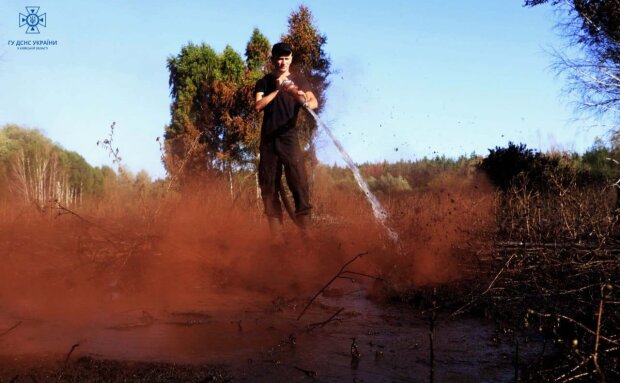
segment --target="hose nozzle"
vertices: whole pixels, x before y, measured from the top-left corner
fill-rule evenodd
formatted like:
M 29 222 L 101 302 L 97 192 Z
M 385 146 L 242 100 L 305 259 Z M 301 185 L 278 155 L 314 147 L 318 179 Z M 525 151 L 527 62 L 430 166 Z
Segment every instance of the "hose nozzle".
M 280 88 L 281 90 L 289 94 L 299 101 L 306 108 L 308 107 L 307 102 L 307 98 L 305 94 L 299 94 L 300 90 L 298 86 L 292 81 L 288 79 L 281 81 Z

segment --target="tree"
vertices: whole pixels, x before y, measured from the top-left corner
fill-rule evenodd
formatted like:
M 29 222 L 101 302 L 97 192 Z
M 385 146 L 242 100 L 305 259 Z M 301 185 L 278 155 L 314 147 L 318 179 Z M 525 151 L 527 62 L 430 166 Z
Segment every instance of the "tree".
M 190 43 L 183 47 L 178 55 L 168 59 L 169 79 L 172 99 L 171 110 L 172 120 L 165 133 L 166 167 L 169 173 L 174 173 L 182 163 L 193 171 L 212 172 L 223 172 L 236 165 L 241 167 L 252 158 L 252 148 L 245 144 L 244 137 L 252 131 L 253 102 L 251 98 L 250 84 L 252 80 L 241 56 L 228 45 L 219 56 L 210 46 L 205 44 L 197 45 Z
M 298 10 L 291 13 L 288 20 L 288 32 L 281 37 L 282 41 L 289 44 L 293 50 L 293 69 L 299 72 L 311 85 L 314 93 L 320 101 L 319 112 L 324 105 L 325 99 L 325 93 L 329 85 L 328 77 L 331 72 L 331 61 L 325 52 L 323 48 L 327 41 L 326 35 L 320 33 L 316 25 L 311 11 L 306 6 L 300 5 Z
M 51 200 L 56 200 L 65 204 L 71 204 L 79 201 L 83 195 L 95 194 L 101 187 L 95 170 L 78 153 L 65 150 L 35 129 L 29 129 L 10 124 L 0 129 L 0 185 L 6 186 L 0 192 L 5 193 L 10 189 L 13 195 L 26 202 L 32 202 L 42 207 Z
M 246 65 L 249 71 L 248 76 L 247 83 L 241 91 L 251 105 L 254 105 L 254 90 L 255 82 L 271 70 L 271 64 L 269 59 L 271 50 L 271 44 L 267 38 L 260 32 L 258 28 L 255 28 L 250 39 L 247 44 L 245 52 L 246 60 Z M 244 140 L 246 146 L 252 155 L 252 159 L 257 167 L 260 139 L 261 114 L 253 113 L 247 119 L 242 133 Z
M 246 59 L 246 64 L 249 70 L 259 78 L 266 72 L 268 72 L 269 59 L 271 47 L 269 40 L 260 32 L 258 28 L 255 28 L 249 41 L 247 44 L 245 53 Z
M 320 33 L 316 25 L 312 14 L 308 7 L 300 5 L 297 11 L 292 12 L 288 20 L 288 30 L 286 34 L 282 35 L 281 40 L 290 45 L 293 51 L 293 57 L 292 70 L 298 72 L 310 83 L 313 92 L 319 101 L 318 113 L 324 108 L 326 100 L 326 91 L 329 85 L 328 77 L 331 73 L 331 61 L 325 52 L 323 48 L 327 41 L 326 35 Z M 302 144 L 309 147 L 305 154 L 311 165 L 311 185 L 313 185 L 314 170 L 318 162 L 313 141 L 317 126 L 314 120 L 304 113 L 300 115 L 297 124 Z
M 580 48 L 580 52 L 572 58 L 561 52 L 556 52 L 558 71 L 567 73 L 569 82 L 567 88 L 568 92 L 576 94 L 579 99 L 579 110 L 588 111 L 600 115 L 610 115 L 614 118 L 620 117 L 620 1 L 616 0 L 525 0 L 524 5 L 531 7 L 548 2 L 562 11 L 566 18 L 565 22 L 560 25 L 565 36 L 573 46 Z
M 368 178 L 368 182 L 370 189 L 376 192 L 382 192 L 386 194 L 399 193 L 411 191 L 412 189 L 408 181 L 404 177 L 400 175 L 395 177 L 389 172 L 385 173 L 387 174 L 383 174 L 376 178 L 377 177 L 372 176 Z
M 608 183 L 617 181 L 619 176 L 620 176 L 618 166 L 613 161 L 620 157 L 618 151 L 606 146 L 601 140 L 597 140 L 594 145 L 581 156 L 580 163 L 581 173 L 587 176 L 588 183 L 608 184 Z
M 492 183 L 502 190 L 506 190 L 517 182 L 524 181 L 528 183 L 533 183 L 540 184 L 542 177 L 542 171 L 548 164 L 548 159 L 539 152 L 527 148 L 525 144 L 521 143 L 517 145 L 509 141 L 507 148 L 497 147 L 494 149 L 489 149 L 489 155 L 481 162 L 479 166 L 487 175 Z M 525 180 L 517 176 L 526 176 Z
M 256 81 L 271 69 L 269 58 L 271 47 L 269 40 L 255 27 L 245 50 L 245 61 L 229 46 L 219 55 L 208 44 L 197 45 L 190 43 L 182 47 L 179 54 L 168 58 L 169 82 L 172 100 L 171 107 L 171 122 L 165 129 L 165 165 L 168 173 L 173 174 L 183 165 L 190 172 L 228 173 L 257 163 L 259 148 L 261 115 L 254 112 L 254 86 Z M 327 78 L 330 73 L 330 61 L 323 50 L 327 38 L 318 32 L 309 9 L 303 5 L 289 17 L 288 33 L 282 36 L 282 40 L 288 42 L 294 49 L 294 68 L 309 81 L 315 94 L 324 101 L 328 83 Z M 310 142 L 315 125 L 302 116 L 298 122 L 305 138 L 304 143 Z

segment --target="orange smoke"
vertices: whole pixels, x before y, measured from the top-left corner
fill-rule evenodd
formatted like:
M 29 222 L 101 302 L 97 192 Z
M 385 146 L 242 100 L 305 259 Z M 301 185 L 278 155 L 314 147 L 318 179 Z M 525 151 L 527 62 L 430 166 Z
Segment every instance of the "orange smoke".
M 106 311 L 146 307 L 164 307 L 203 300 L 221 291 L 236 291 L 300 297 L 313 293 L 334 275 L 346 261 L 361 252 L 369 252 L 367 256 L 355 262 L 349 269 L 384 277 L 397 292 L 423 285 L 449 282 L 459 278 L 472 253 L 486 243 L 480 234 L 489 230 L 493 212 L 493 193 L 484 180 L 476 176 L 465 177 L 445 174 L 424 187 L 403 195 L 380 196 L 391 215 L 390 224 L 398 233 L 402 242 L 397 246 L 390 242 L 382 228 L 374 220 L 368 204 L 359 192 L 322 182 L 317 176 L 314 199 L 314 228 L 307 237 L 302 236 L 290 220 L 286 220 L 287 245 L 272 245 L 265 221 L 254 199 L 247 197 L 248 202 L 231 198 L 226 182 L 215 180 L 161 197 L 145 197 L 138 193 L 88 202 L 64 211 L 53 207 L 41 212 L 32 206 L 4 204 L 0 213 L 0 299 L 3 311 L 63 317 L 76 321 L 89 319 Z

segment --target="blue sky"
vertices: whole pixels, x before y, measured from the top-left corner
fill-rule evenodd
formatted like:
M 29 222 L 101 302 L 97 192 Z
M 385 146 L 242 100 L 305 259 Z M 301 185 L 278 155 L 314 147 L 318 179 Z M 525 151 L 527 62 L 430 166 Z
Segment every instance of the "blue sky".
M 347 1 L 320 0 L 303 2 L 312 10 L 319 30 L 327 36 L 326 48 L 335 71 L 322 118 L 333 129 L 356 162 L 410 160 L 441 154 L 451 157 L 473 153 L 486 154 L 488 149 L 512 140 L 542 150 L 584 151 L 610 128 L 600 121 L 576 120 L 569 100 L 562 96 L 563 79 L 550 70 L 550 48 L 563 45 L 553 28 L 558 19 L 551 7 L 522 8 L 520 0 L 369 1 Z M 111 122 L 116 121 L 115 139 L 125 164 L 134 172 L 144 169 L 155 177 L 165 176 L 156 139 L 170 120 L 170 103 L 166 57 L 177 54 L 186 42 L 204 42 L 221 52 L 228 43 L 241 54 L 255 26 L 274 44 L 287 29 L 287 16 L 301 3 L 286 1 L 120 1 L 25 1 L 3 0 L 0 4 L 0 126 L 10 122 L 39 129 L 67 149 L 79 152 L 93 165 L 111 164 L 111 160 L 95 142 L 107 136 Z M 33 4 L 48 17 L 38 35 L 26 34 L 17 17 Z M 44 50 L 19 50 L 8 42 L 20 40 L 54 40 L 59 43 Z M 319 158 L 326 163 L 338 162 L 338 155 L 324 135 L 318 138 Z

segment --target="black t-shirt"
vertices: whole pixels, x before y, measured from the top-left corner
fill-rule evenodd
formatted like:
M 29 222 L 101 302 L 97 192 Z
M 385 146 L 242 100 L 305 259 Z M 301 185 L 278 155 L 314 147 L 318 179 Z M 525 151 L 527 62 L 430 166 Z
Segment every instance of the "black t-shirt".
M 300 104 L 289 94 L 285 92 L 278 92 L 277 96 L 262 110 L 264 111 L 261 135 L 276 135 L 290 130 L 294 128 L 300 108 Z M 271 73 L 266 75 L 255 84 L 254 94 L 261 92 L 266 96 L 278 89 L 278 83 L 275 75 Z M 291 74 L 288 78 L 296 84 L 300 90 L 306 91 L 310 90 L 308 83 L 299 76 Z

